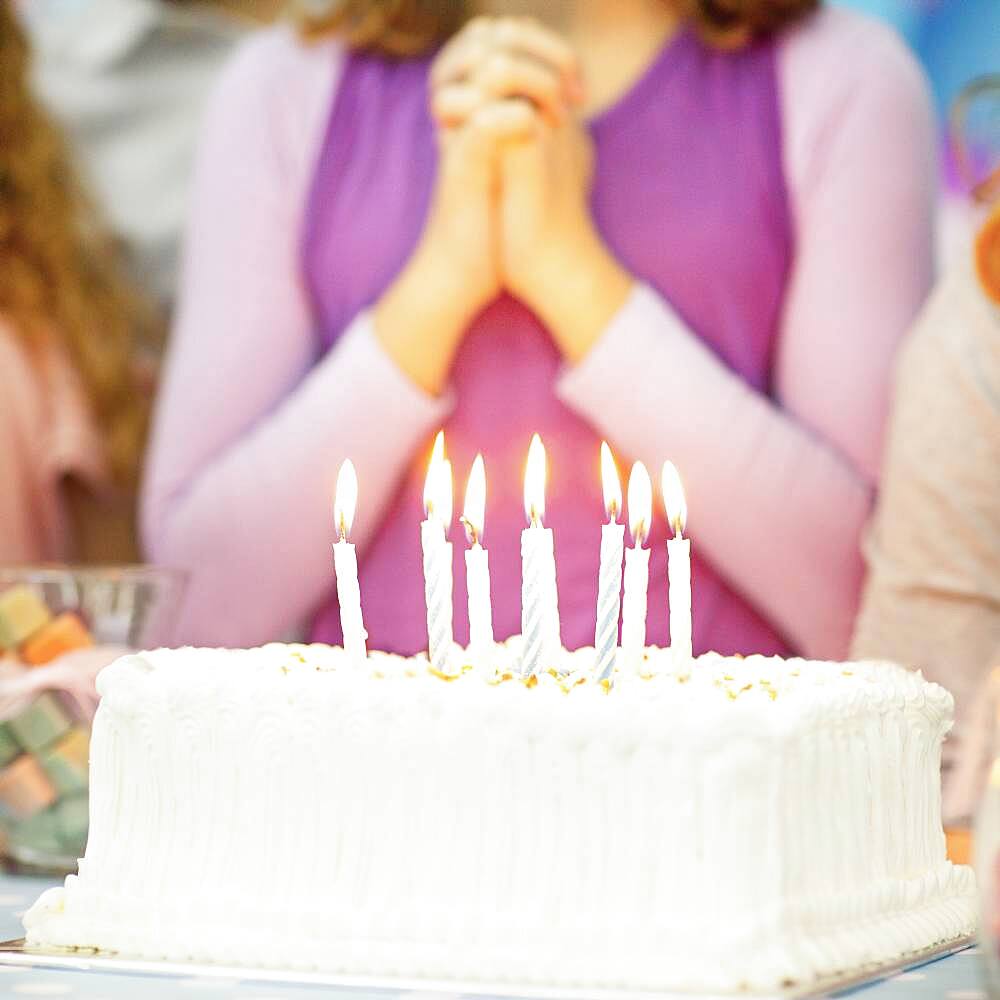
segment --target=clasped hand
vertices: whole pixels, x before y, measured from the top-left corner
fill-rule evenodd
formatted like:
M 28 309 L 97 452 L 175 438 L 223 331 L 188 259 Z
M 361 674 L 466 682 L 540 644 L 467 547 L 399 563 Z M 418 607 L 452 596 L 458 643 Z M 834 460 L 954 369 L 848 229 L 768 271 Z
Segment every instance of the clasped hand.
M 626 295 L 631 281 L 603 244 L 588 210 L 594 160 L 592 142 L 578 114 L 585 96 L 577 58 L 567 41 L 530 19 L 474 19 L 441 50 L 430 71 L 431 111 L 436 125 L 440 157 L 435 188 L 423 235 L 412 259 L 382 308 L 382 337 L 417 381 L 436 391 L 470 319 L 503 289 L 520 299 L 544 320 L 567 359 L 579 360 Z M 423 344 L 424 354 L 408 363 L 403 332 L 392 324 L 426 314 L 427 305 L 416 303 L 416 295 L 433 296 L 439 303 L 435 337 Z
M 593 238 L 588 203 L 593 163 L 592 144 L 576 113 L 584 94 L 576 58 L 567 42 L 530 20 L 477 19 L 469 24 L 440 54 L 431 70 L 431 108 L 438 127 L 441 155 L 440 191 L 448 216 L 480 211 L 485 231 L 478 247 L 462 248 L 470 254 L 481 255 L 480 266 L 488 280 L 481 291 L 489 296 L 502 286 L 537 310 L 543 303 L 546 285 L 557 277 L 563 262 Z

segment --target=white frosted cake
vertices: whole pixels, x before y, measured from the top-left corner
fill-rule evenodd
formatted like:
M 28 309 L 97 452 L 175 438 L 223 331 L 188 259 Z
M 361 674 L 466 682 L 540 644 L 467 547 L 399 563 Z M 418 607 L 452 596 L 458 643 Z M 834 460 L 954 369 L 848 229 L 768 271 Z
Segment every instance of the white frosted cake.
M 374 653 L 363 666 L 330 647 L 272 646 L 250 651 L 177 649 L 125 657 L 103 672 L 92 744 L 90 840 L 78 874 L 42 896 L 25 917 L 29 945 L 97 948 L 130 956 L 460 982 L 638 990 L 763 991 L 885 962 L 971 933 L 975 922 L 973 875 L 947 862 L 940 816 L 939 765 L 942 740 L 951 723 L 952 699 L 945 690 L 895 666 L 706 656 L 678 670 L 666 651 L 648 650 L 642 675 L 619 677 L 612 691 L 586 680 L 594 650 L 565 653 L 564 676 L 544 674 L 529 686 L 498 671 L 475 668 L 448 682 L 429 673 L 426 661 Z M 512 647 L 497 646 L 497 658 L 516 661 Z

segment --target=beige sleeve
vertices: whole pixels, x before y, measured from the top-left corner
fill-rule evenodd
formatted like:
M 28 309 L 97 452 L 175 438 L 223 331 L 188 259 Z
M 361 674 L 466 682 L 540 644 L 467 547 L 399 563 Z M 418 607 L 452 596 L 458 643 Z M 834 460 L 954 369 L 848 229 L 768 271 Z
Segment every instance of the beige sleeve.
M 854 657 L 890 659 L 923 671 L 927 677 L 947 687 L 957 698 L 957 723 L 949 754 L 960 749 L 964 729 L 1000 646 L 1000 312 L 985 299 L 974 280 L 970 261 L 942 283 L 924 310 L 901 354 L 896 375 L 895 398 L 876 514 L 865 544 L 869 573 L 852 648 Z

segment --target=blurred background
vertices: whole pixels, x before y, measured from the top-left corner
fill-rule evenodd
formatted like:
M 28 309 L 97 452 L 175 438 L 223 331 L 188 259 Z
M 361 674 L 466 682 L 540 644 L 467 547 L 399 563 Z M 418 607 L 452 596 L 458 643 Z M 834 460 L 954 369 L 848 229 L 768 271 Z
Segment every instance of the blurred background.
M 835 0 L 838 4 L 861 11 L 890 23 L 906 41 L 928 74 L 941 136 L 942 213 L 939 234 L 939 263 L 944 263 L 967 244 L 969 230 L 984 213 L 968 197 L 970 190 L 993 169 L 1000 144 L 1000 100 L 995 89 L 1000 68 L 1000 5 L 990 0 Z M 993 78 L 993 88 L 978 96 L 975 82 Z
M 120 249 L 131 280 L 157 312 L 157 322 L 144 324 L 140 358 L 143 384 L 151 391 L 177 286 L 181 239 L 202 111 L 218 73 L 236 46 L 255 30 L 280 18 L 288 6 L 285 0 L 7 0 L 17 7 L 33 51 L 32 85 L 39 99 L 66 133 L 74 161 Z M 831 5 L 852 8 L 890 24 L 917 56 L 930 81 L 940 134 L 941 206 L 938 247 L 940 265 L 962 249 L 985 210 L 968 195 L 992 168 L 1000 141 L 1000 103 L 995 85 L 1000 66 L 1000 5 L 994 0 L 829 0 Z
M 202 110 L 214 80 L 236 45 L 255 29 L 280 17 L 287 3 L 278 0 L 16 0 L 34 50 L 33 82 L 40 99 L 67 131 L 76 158 L 112 230 L 124 246 L 131 273 L 144 292 L 168 310 L 176 287 L 180 239 Z M 975 81 L 1000 74 L 1000 5 L 994 0 L 830 0 L 832 5 L 856 9 L 892 25 L 916 55 L 930 80 L 939 128 L 942 189 L 941 257 L 945 258 L 958 248 L 981 213 L 969 199 L 969 190 L 988 173 L 1000 143 L 1000 100 L 993 91 L 974 101 L 961 121 L 956 117 L 958 97 Z

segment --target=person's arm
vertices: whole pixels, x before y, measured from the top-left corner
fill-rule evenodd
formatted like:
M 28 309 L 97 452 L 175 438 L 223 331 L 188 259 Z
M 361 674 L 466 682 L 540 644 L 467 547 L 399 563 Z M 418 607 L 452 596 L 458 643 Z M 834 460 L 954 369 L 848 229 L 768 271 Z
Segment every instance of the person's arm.
M 45 522 L 51 519 L 51 503 L 44 503 L 38 485 L 42 477 L 37 467 L 37 457 L 31 443 L 47 430 L 39 425 L 42 417 L 41 394 L 37 387 L 38 382 L 13 334 L 0 319 L 0 565 L 33 562 L 47 555 Z
M 558 388 L 564 401 L 605 431 L 623 450 L 656 468 L 668 457 L 680 468 L 688 495 L 693 544 L 807 656 L 841 658 L 847 653 L 863 572 L 859 538 L 869 514 L 879 467 L 891 364 L 897 344 L 930 288 L 934 194 L 933 125 L 922 77 L 899 43 L 873 24 L 830 10 L 784 42 L 781 60 L 786 165 L 795 222 L 795 255 L 777 345 L 773 399 L 754 391 L 715 357 L 653 290 L 638 285 L 585 358 L 565 373 Z
M 110 481 L 104 446 L 74 370 L 57 342 L 33 351 L 0 316 L 0 566 L 80 557 L 81 539 L 75 536 L 68 496 L 73 490 L 103 506 L 107 504 Z
M 945 810 L 951 816 L 967 815 L 976 798 L 978 771 L 974 758 L 989 749 L 986 721 L 996 703 L 1000 674 L 986 688 L 987 673 L 1000 665 L 1000 515 L 1000 442 L 996 431 L 1000 417 L 1000 311 L 983 295 L 967 254 L 940 283 L 909 334 L 897 364 L 879 499 L 865 545 L 868 573 L 852 645 L 853 657 L 891 660 L 922 671 L 927 679 L 944 685 L 955 697 L 955 725 L 943 749 L 946 767 L 959 763 L 961 776 L 945 782 Z
M 320 603 L 332 586 L 333 493 L 338 467 L 349 456 L 358 469 L 361 496 L 352 540 L 364 543 L 397 485 L 397 479 L 421 442 L 443 420 L 445 403 L 417 389 L 377 344 L 369 314 L 359 315 L 334 348 L 317 361 L 318 341 L 300 270 L 299 244 L 307 184 L 335 78 L 335 55 L 328 49 L 300 50 L 291 38 L 274 32 L 245 49 L 226 73 L 210 109 L 195 184 L 179 311 L 150 454 L 143 507 L 144 542 L 153 560 L 189 570 L 191 580 L 176 640 L 204 644 L 246 645 L 275 638 L 292 627 Z

